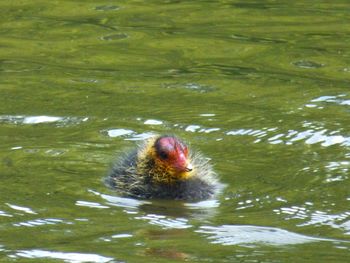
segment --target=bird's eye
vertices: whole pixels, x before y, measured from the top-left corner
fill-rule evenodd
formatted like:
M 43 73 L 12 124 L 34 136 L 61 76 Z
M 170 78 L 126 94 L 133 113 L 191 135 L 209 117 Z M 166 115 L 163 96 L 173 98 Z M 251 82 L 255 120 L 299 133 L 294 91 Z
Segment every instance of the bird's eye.
M 168 153 L 164 151 L 160 151 L 159 154 L 160 158 L 165 159 L 169 158 L 168 157 Z

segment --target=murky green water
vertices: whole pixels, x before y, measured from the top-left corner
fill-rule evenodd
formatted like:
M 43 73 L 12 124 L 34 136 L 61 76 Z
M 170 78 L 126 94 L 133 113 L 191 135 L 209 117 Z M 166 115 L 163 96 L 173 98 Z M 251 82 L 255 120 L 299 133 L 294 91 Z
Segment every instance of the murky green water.
M 0 262 L 191 262 L 348 262 L 350 254 L 350 122 L 350 3 L 346 1 L 296 1 L 137 1 L 17 1 L 1 1 L 0 37 Z M 175 133 L 211 159 L 226 188 L 218 199 L 194 204 L 166 201 L 146 201 L 120 198 L 102 184 L 102 180 L 115 156 L 132 147 L 151 133 Z

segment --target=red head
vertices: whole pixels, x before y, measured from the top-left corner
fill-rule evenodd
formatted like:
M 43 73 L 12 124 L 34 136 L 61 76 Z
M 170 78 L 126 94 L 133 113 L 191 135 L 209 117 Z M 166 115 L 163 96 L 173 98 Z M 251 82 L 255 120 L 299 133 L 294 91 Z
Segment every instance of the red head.
M 189 162 L 188 157 L 188 151 L 187 146 L 175 137 L 169 136 L 159 137 L 155 142 L 155 148 L 158 159 L 161 162 L 166 166 L 167 166 L 177 174 L 181 174 L 192 171 L 192 166 Z

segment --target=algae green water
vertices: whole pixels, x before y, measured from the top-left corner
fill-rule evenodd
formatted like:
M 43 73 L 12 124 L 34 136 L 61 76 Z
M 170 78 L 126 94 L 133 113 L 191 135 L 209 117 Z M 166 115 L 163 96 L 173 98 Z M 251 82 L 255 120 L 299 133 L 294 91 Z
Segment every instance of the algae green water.
M 350 30 L 349 1 L 52 1 L 13 0 L 0 2 L 0 262 L 348 262 L 350 257 Z M 152 133 L 176 134 L 209 158 L 226 187 L 217 199 L 196 203 L 188 203 L 166 200 L 141 200 L 121 198 L 104 186 L 102 180 L 115 158 Z

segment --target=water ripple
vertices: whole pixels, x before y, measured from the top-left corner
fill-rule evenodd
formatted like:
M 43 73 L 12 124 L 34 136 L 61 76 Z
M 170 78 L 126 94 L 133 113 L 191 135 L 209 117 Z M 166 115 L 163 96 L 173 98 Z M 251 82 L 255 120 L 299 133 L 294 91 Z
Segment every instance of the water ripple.
M 332 214 L 322 211 L 317 210 L 315 211 L 309 209 L 307 204 L 304 206 L 299 206 L 283 207 L 279 209 L 275 209 L 274 212 L 278 214 L 283 214 L 286 216 L 286 220 L 297 219 L 301 219 L 305 221 L 297 225 L 301 227 L 304 226 L 329 226 L 336 229 L 345 229 L 346 231 L 350 231 L 350 212 L 345 212 L 337 214 Z
M 115 5 L 103 5 L 99 6 L 96 6 L 95 9 L 97 11 L 115 11 L 120 9 L 120 7 Z
M 105 237 L 101 237 L 100 240 L 107 242 L 111 242 L 113 239 L 117 239 L 130 238 L 134 236 L 131 234 L 126 233 L 122 233 L 120 234 L 116 234 L 109 236 Z
M 110 262 L 115 259 L 113 259 L 113 258 L 101 256 L 96 254 L 78 253 L 70 253 L 62 252 L 48 251 L 36 249 L 32 250 L 20 250 L 15 253 L 16 254 L 9 256 L 11 257 L 18 258 L 18 257 L 34 259 L 51 258 L 51 259 L 62 260 L 66 262 L 75 263 L 92 262 L 103 263 Z M 117 261 L 112 261 L 115 262 Z
M 125 139 L 125 140 L 136 141 L 140 141 L 145 140 L 154 136 L 155 134 L 152 132 L 146 132 L 142 133 L 133 135 L 132 136 Z
M 92 208 L 105 209 L 110 207 L 108 206 L 102 205 L 96 202 L 80 201 L 76 201 L 75 205 L 76 204 L 78 206 L 88 207 Z
M 329 214 L 323 211 L 313 211 L 309 216 L 309 221 L 298 225 L 300 226 L 321 225 L 327 225 L 333 228 L 340 228 L 349 227 L 349 225 L 345 224 L 344 226 L 344 221 L 349 221 L 350 219 L 350 212 L 346 212 L 337 214 Z M 345 230 L 350 231 L 350 227 Z
M 184 205 L 189 208 L 194 209 L 202 209 L 215 208 L 219 207 L 220 203 L 218 200 L 206 200 L 204 201 L 200 201 L 196 203 L 185 203 Z
M 25 207 L 14 205 L 7 203 L 5 204 L 7 205 L 11 208 L 15 210 L 24 212 L 28 214 L 38 214 L 31 209 L 26 207 Z
M 218 227 L 208 226 L 203 226 L 195 232 L 206 234 L 209 240 L 213 240 L 210 242 L 214 244 L 231 245 L 254 245 L 261 244 L 277 246 L 288 245 L 300 244 L 319 241 L 329 241 L 328 239 L 316 238 L 290 232 L 282 229 L 270 227 L 266 227 L 246 225 L 223 225 Z
M 188 224 L 188 220 L 185 218 L 169 218 L 163 215 L 152 214 L 148 214 L 143 216 L 137 217 L 134 218 L 136 219 L 140 219 L 149 221 L 150 224 L 160 226 L 166 229 L 184 229 L 192 227 L 192 225 Z
M 265 141 L 271 144 L 282 144 L 290 145 L 296 142 L 303 140 L 307 144 L 311 145 L 320 143 L 322 146 L 326 147 L 338 144 L 344 146 L 350 146 L 350 138 L 342 135 L 335 135 L 336 131 L 328 131 L 325 129 L 321 130 L 313 129 L 309 129 L 302 131 L 293 130 L 289 130 L 286 132 L 280 132 L 276 134 L 271 134 L 269 132 L 278 131 L 277 127 L 272 128 L 264 128 L 256 130 L 252 129 L 237 129 L 226 132 L 226 135 L 241 136 L 243 135 L 248 136 L 256 137 L 255 143 L 261 142 L 264 137 Z
M 320 68 L 324 66 L 324 64 L 308 60 L 301 60 L 297 61 L 292 63 L 292 64 L 300 68 L 313 69 L 315 69 Z
M 322 127 L 319 127 L 311 122 L 305 122 L 302 124 L 303 130 L 290 129 L 286 131 L 281 131 L 279 127 L 264 127 L 259 129 L 249 128 L 241 128 L 225 131 L 218 127 L 205 127 L 195 124 L 186 125 L 174 124 L 173 128 L 180 128 L 187 132 L 196 133 L 208 133 L 224 134 L 228 136 L 250 136 L 255 138 L 254 143 L 258 143 L 263 142 L 271 144 L 279 144 L 292 145 L 300 141 L 304 141 L 307 145 L 319 144 L 324 147 L 327 147 L 335 145 L 346 146 L 350 146 L 350 136 L 340 135 L 340 131 L 332 130 L 328 130 Z M 109 137 L 125 137 L 125 140 L 130 140 L 134 141 L 143 140 L 152 137 L 156 133 L 150 132 L 136 133 L 135 131 L 118 127 L 117 129 L 110 129 L 106 131 Z M 143 122 L 146 125 L 163 125 L 164 121 L 149 119 Z M 223 140 L 221 137 L 216 140 Z
M 88 120 L 88 118 L 69 117 L 47 116 L 36 116 L 6 115 L 0 115 L 0 123 L 4 123 L 17 124 L 15 125 L 21 124 L 32 125 L 37 124 L 41 124 L 56 123 L 63 126 L 75 124 L 79 124 Z
M 51 218 L 47 218 L 45 219 L 38 219 L 26 221 L 24 222 L 14 223 L 13 226 L 18 227 L 23 227 L 21 226 L 28 227 L 33 227 L 47 225 L 54 225 L 62 223 L 65 224 L 72 224 L 72 223 L 61 219 Z
M 119 128 L 121 129 L 113 129 L 107 130 L 107 133 L 109 137 L 118 137 L 128 135 L 136 133 L 135 132 L 131 130 L 125 129 Z
M 204 128 L 198 125 L 188 125 L 185 129 L 185 131 L 190 132 L 208 133 L 216 132 L 221 130 L 221 129 L 216 127 L 208 128 Z
M 195 132 L 202 127 L 198 125 L 190 125 L 186 127 L 185 130 L 186 131 L 191 132 Z
M 100 193 L 92 190 L 89 190 L 89 192 L 101 197 L 102 198 L 106 201 L 107 201 L 107 205 L 119 207 L 124 208 L 128 208 L 134 210 L 138 208 L 142 205 L 146 204 L 150 204 L 150 202 L 138 200 L 136 199 L 122 197 L 114 196 L 103 194 Z
M 123 140 L 132 141 L 139 141 L 147 139 L 155 135 L 156 134 L 152 132 L 148 132 L 138 133 L 132 130 L 121 128 L 115 128 L 117 129 L 112 129 L 102 130 L 101 132 L 108 135 L 108 136 L 112 138 L 115 137 L 122 137 L 125 139 Z
M 12 215 L 0 210 L 0 216 L 9 217 L 13 217 L 13 215 Z
M 147 125 L 162 125 L 163 123 L 163 121 L 151 119 L 149 119 L 145 121 L 144 124 Z
M 109 41 L 115 40 L 119 40 L 128 38 L 128 35 L 124 33 L 117 33 L 119 34 L 115 34 L 104 36 L 100 39 L 104 40 Z
M 340 105 L 350 105 L 350 100 L 343 98 L 347 95 L 345 94 L 338 94 L 340 95 L 330 96 L 321 96 L 311 100 L 311 102 L 323 102 L 334 103 Z

